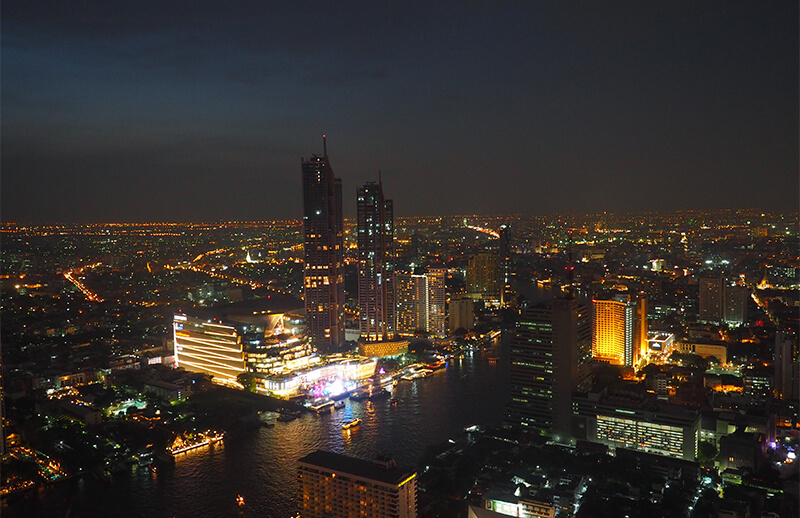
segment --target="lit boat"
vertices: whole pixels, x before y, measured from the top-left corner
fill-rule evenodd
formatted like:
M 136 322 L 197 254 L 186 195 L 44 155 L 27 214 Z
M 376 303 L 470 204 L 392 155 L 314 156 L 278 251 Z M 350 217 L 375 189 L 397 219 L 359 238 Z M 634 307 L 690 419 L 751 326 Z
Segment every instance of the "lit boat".
M 362 421 L 360 418 L 358 418 L 351 421 L 342 424 L 342 429 L 347 430 L 361 425 Z
M 393 398 L 390 400 L 390 404 L 393 405 L 397 405 L 398 403 L 398 402 L 397 398 Z
M 336 401 L 338 402 L 334 403 L 334 408 L 337 409 L 345 408 L 346 404 L 344 401 Z
M 327 398 L 323 398 L 315 401 L 310 407 L 313 410 L 318 413 L 319 413 L 335 404 L 333 400 Z

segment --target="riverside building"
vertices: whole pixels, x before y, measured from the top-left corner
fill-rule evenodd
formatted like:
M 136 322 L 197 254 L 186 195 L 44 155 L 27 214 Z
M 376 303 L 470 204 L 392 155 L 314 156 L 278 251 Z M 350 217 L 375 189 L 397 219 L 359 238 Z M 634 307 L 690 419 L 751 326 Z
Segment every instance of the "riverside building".
M 417 475 L 415 471 L 399 468 L 392 459 L 381 459 L 371 462 L 326 451 L 316 451 L 298 460 L 299 515 L 303 518 L 347 518 L 357 516 L 404 518 L 413 518 L 417 516 Z

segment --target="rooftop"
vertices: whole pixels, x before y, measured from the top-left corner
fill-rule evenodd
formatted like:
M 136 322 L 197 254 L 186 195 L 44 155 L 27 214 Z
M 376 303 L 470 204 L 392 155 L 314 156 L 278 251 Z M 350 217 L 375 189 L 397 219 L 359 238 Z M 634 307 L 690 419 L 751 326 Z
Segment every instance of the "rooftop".
M 386 469 L 369 461 L 325 451 L 318 450 L 302 458 L 297 462 L 319 467 L 328 470 L 353 475 L 394 485 L 398 485 L 415 473 L 412 469 L 400 467 Z

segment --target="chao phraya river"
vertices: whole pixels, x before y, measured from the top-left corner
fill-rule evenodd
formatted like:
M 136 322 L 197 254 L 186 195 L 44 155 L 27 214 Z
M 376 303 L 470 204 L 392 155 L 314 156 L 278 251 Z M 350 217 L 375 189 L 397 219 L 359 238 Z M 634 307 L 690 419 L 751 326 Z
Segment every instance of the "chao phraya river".
M 380 453 L 389 453 L 400 464 L 416 468 L 427 447 L 458 437 L 464 428 L 474 424 L 499 426 L 508 398 L 508 347 L 504 338 L 502 346 L 496 342 L 493 354 L 500 353 L 500 361 L 490 361 L 484 352 L 449 361 L 445 368 L 426 378 L 400 382 L 393 390 L 399 404 L 391 406 L 389 398 L 359 402 L 347 400 L 345 408 L 326 412 L 320 415 L 307 414 L 291 422 L 277 422 L 273 428 L 262 428 L 179 456 L 173 466 L 158 465 L 156 472 L 143 468 L 115 476 L 111 482 L 104 483 L 89 475 L 39 490 L 11 503 L 2 513 L 3 517 L 65 516 L 70 518 L 107 516 L 126 517 L 193 517 L 250 516 L 284 518 L 296 513 L 296 460 L 319 448 L 370 460 Z M 360 427 L 343 432 L 341 424 L 357 417 L 364 421 Z M 236 502 L 239 494 L 246 504 L 240 509 Z

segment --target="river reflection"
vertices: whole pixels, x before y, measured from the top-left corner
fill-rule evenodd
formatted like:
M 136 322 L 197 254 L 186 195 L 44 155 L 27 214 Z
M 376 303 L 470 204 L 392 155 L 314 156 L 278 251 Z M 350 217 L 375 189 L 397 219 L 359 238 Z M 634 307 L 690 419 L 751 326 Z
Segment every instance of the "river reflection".
M 508 398 L 508 377 L 507 346 L 498 346 L 502 360 L 491 363 L 480 353 L 449 361 L 446 368 L 427 378 L 401 382 L 392 389 L 398 404 L 392 405 L 389 398 L 358 402 L 347 400 L 344 408 L 326 411 L 319 415 L 307 414 L 289 423 L 277 422 L 273 428 L 262 428 L 213 446 L 192 451 L 177 458 L 174 467 L 159 467 L 156 472 L 145 468 L 117 476 L 105 484 L 91 477 L 66 482 L 12 503 L 2 516 L 127 516 L 183 517 L 216 516 L 254 516 L 281 518 L 291 516 L 296 510 L 296 461 L 317 448 L 368 459 L 383 453 L 393 456 L 400 465 L 416 467 L 427 446 L 442 443 L 471 424 L 500 425 Z M 343 423 L 356 418 L 364 420 L 360 427 L 342 430 Z M 236 502 L 239 494 L 247 504 L 240 509 Z

